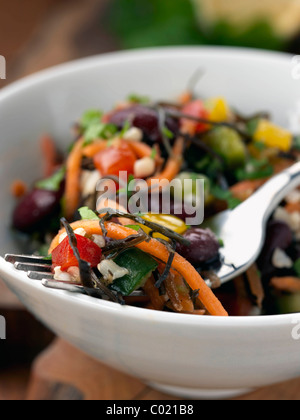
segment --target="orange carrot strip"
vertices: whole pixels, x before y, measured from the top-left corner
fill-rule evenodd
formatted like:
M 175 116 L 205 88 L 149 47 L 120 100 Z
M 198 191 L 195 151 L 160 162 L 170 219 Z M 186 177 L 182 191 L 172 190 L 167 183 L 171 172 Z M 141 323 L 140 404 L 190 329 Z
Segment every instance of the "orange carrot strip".
M 193 96 L 192 92 L 188 91 L 184 91 L 180 96 L 178 100 L 179 104 L 183 106 L 188 104 L 189 103 L 193 100 Z
M 161 295 L 160 297 L 159 291 L 155 286 L 155 282 L 153 278 L 150 278 L 146 283 L 143 288 L 145 293 L 146 293 L 150 300 L 152 305 L 153 309 L 158 310 L 163 310 L 165 304 L 165 300 Z
M 147 157 L 151 157 L 153 153 L 153 148 L 142 142 L 127 141 L 132 150 L 136 155 L 139 159 L 141 159 Z M 159 148 L 156 148 L 155 160 L 157 164 L 161 164 L 162 163 L 162 159 L 161 157 Z
M 235 198 L 237 198 L 241 200 L 241 201 L 245 201 L 247 199 L 259 188 L 266 182 L 266 179 L 262 179 L 258 180 L 250 180 L 242 181 L 233 186 L 230 190 Z
M 181 169 L 183 160 L 184 142 L 184 138 L 180 137 L 176 141 L 173 150 L 173 155 L 169 158 L 163 171 L 159 174 L 155 175 L 155 177 L 149 178 L 147 182 L 149 186 L 153 185 L 153 181 L 155 181 L 154 184 L 164 180 L 166 180 L 170 182 L 177 176 Z
M 94 157 L 96 154 L 106 149 L 107 147 L 107 141 L 103 140 L 99 140 L 95 142 L 94 143 L 84 147 L 83 150 L 83 155 L 90 158 Z
M 166 290 L 174 308 L 177 312 L 181 312 L 190 313 L 194 312 L 194 305 L 192 300 L 188 289 L 184 282 L 183 278 L 177 273 L 173 271 L 168 277 L 165 282 Z
M 27 187 L 26 185 L 23 181 L 19 180 L 15 180 L 11 185 L 10 190 L 11 188 L 11 193 L 14 197 L 19 198 L 23 197 L 26 193 L 27 191 Z
M 285 210 L 289 213 L 291 213 L 291 214 L 296 212 L 300 212 L 300 203 L 298 202 L 294 202 L 296 203 L 289 203 L 285 206 Z
M 83 155 L 82 152 L 83 139 L 80 139 L 74 146 L 68 158 L 66 165 L 66 176 L 65 199 L 65 214 L 66 218 L 70 220 L 73 216 L 79 205 L 80 199 L 80 178 L 82 158 Z
M 300 279 L 295 277 L 286 277 L 278 278 L 276 277 L 271 280 L 271 285 L 277 289 L 281 291 L 283 291 L 293 293 L 300 292 Z
M 41 138 L 41 147 L 42 153 L 44 160 L 44 171 L 45 177 L 47 177 L 51 176 L 57 167 L 58 162 L 58 158 L 57 149 L 54 141 L 50 136 L 46 135 L 45 135 Z
M 182 275 L 193 291 L 194 290 L 199 290 L 198 297 L 211 315 L 218 316 L 228 316 L 228 314 L 225 310 L 222 305 L 200 275 L 191 264 L 176 252 L 173 262 L 172 268 Z M 143 242 L 136 247 L 166 264 L 167 264 L 170 254 L 167 248 L 160 242 L 152 238 L 149 242 Z M 135 230 L 110 222 L 106 224 L 108 236 L 113 239 L 120 240 L 124 239 L 131 235 L 136 234 Z M 102 235 L 102 230 L 98 220 L 82 220 L 76 222 L 71 225 L 73 229 L 82 228 L 87 232 L 87 235 L 91 235 L 95 234 Z M 65 228 L 54 238 L 49 250 L 49 255 L 59 244 L 59 240 L 60 234 L 65 233 Z

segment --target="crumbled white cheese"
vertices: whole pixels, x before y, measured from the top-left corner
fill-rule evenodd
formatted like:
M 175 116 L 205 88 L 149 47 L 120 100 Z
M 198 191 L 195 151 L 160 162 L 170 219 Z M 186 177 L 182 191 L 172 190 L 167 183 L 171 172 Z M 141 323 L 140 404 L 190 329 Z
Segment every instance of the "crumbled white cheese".
M 143 139 L 143 131 L 140 129 L 135 127 L 131 127 L 123 136 L 123 139 L 126 140 L 137 142 L 141 142 Z
M 145 158 L 137 160 L 135 163 L 134 168 L 134 174 L 137 179 L 149 177 L 154 174 L 156 166 L 155 163 L 154 159 L 150 157 L 145 157 Z
M 100 235 L 92 235 L 92 238 L 93 242 L 101 248 L 105 247 L 106 243 L 104 237 Z
M 81 192 L 83 197 L 87 197 L 93 194 L 95 194 L 98 181 L 102 178 L 98 170 L 94 170 L 96 171 L 82 171 L 81 180 L 80 179 L 81 188 Z
M 300 203 L 300 192 L 299 190 L 295 190 L 293 191 L 287 195 L 287 196 L 285 200 L 289 203 Z
M 300 231 L 300 213 L 296 212 L 292 213 L 292 214 L 286 211 L 283 207 L 279 207 L 275 212 L 274 215 L 274 219 L 276 220 L 285 222 L 291 229 L 292 231 L 296 233 Z
M 79 228 L 74 231 L 74 232 L 76 235 L 85 237 L 87 233 L 86 232 L 83 228 Z M 61 234 L 59 238 L 59 243 L 61 243 L 67 238 L 68 234 L 65 232 Z
M 61 270 L 61 266 L 59 266 L 54 268 L 54 279 L 58 281 L 67 282 L 72 282 L 72 278 L 71 275 L 66 272 Z
M 76 283 L 81 284 L 80 273 L 79 267 L 73 266 L 75 267 L 70 267 L 67 271 L 67 272 L 71 277 L 71 281 L 72 283 Z
M 98 269 L 103 276 L 105 281 L 108 283 L 106 284 L 110 284 L 115 280 L 124 277 L 124 276 L 129 274 L 128 270 L 117 265 L 114 261 L 110 260 L 104 260 L 98 265 Z
M 289 268 L 288 269 L 293 267 L 293 262 L 291 258 L 282 250 L 278 248 L 274 251 L 274 253 L 272 259 L 272 263 L 274 267 L 281 269 L 285 268 Z

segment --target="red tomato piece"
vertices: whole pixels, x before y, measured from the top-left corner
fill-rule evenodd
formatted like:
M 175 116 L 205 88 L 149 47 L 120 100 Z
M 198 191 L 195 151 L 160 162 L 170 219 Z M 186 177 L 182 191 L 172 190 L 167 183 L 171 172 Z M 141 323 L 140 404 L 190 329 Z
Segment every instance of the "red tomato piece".
M 132 175 L 134 172 L 134 165 L 137 159 L 136 155 L 134 153 L 130 147 L 124 141 L 119 144 L 107 148 L 107 149 L 100 152 L 94 157 L 94 161 L 95 167 L 101 172 L 102 176 L 113 175 L 119 176 L 119 172 L 123 171 L 128 173 L 128 175 Z
M 188 115 L 206 120 L 210 119 L 209 118 L 209 112 L 205 108 L 204 103 L 200 100 L 196 100 L 189 103 L 182 108 L 182 113 Z M 191 120 L 185 119 L 181 119 L 181 130 L 189 134 L 193 135 L 197 133 L 207 131 L 210 125 L 203 123 L 199 123 Z
M 57 247 L 53 250 L 52 257 L 53 267 L 61 267 L 61 271 L 67 271 L 69 267 L 79 266 L 78 262 L 76 258 L 70 245 L 68 237 Z M 81 259 L 91 264 L 91 267 L 94 268 L 100 263 L 102 256 L 102 249 L 92 241 L 89 239 L 79 235 L 75 235 L 77 239 L 77 246 Z

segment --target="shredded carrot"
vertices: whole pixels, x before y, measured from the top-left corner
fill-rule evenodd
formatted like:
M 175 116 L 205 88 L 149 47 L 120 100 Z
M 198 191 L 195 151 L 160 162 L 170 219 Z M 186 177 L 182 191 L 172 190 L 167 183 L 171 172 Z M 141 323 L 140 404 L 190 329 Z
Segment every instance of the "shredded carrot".
M 70 220 L 73 216 L 79 205 L 80 201 L 80 178 L 82 158 L 82 147 L 84 140 L 80 139 L 74 146 L 67 160 L 66 167 L 66 176 L 65 199 L 65 217 Z
M 278 290 L 286 292 L 295 293 L 300 292 L 300 279 L 295 277 L 286 277 L 278 278 L 280 277 L 276 277 L 271 280 L 271 285 Z
M 218 316 L 228 316 L 228 314 L 225 310 L 222 305 L 200 275 L 191 264 L 180 255 L 176 253 L 173 261 L 172 268 L 178 272 L 186 281 L 192 290 L 199 290 L 198 297 L 211 315 Z M 152 238 L 149 242 L 143 242 L 136 247 L 152 256 L 165 264 L 169 261 L 170 254 L 166 246 L 160 242 Z M 130 235 L 136 234 L 135 230 L 110 222 L 107 222 L 106 227 L 108 237 L 118 240 L 126 239 Z M 102 235 L 103 233 L 98 220 L 82 220 L 75 222 L 71 225 L 73 229 L 82 228 L 86 231 L 88 236 L 95 234 Z M 61 234 L 65 232 L 64 228 L 53 240 L 49 250 L 49 255 L 59 244 L 59 238 Z
M 198 310 L 194 310 L 194 311 L 190 313 L 190 312 L 186 313 L 189 314 L 201 316 L 205 315 L 206 310 L 205 312 L 205 310 L 197 309 Z
M 194 305 L 192 300 L 188 289 L 184 282 L 183 278 L 176 272 L 172 271 L 166 280 L 165 283 L 167 293 L 175 310 L 178 312 L 190 313 L 194 312 Z
M 93 157 L 100 152 L 106 149 L 108 144 L 107 141 L 103 140 L 99 140 L 97 141 L 84 147 L 83 150 L 83 155 L 89 158 L 91 158 Z
M 147 157 L 151 157 L 153 153 L 153 148 L 142 142 L 127 141 L 132 150 L 136 155 L 139 159 L 141 159 Z M 161 157 L 159 148 L 156 148 L 155 153 L 155 160 L 157 164 L 162 164 L 162 159 Z
M 144 286 L 144 291 L 149 298 L 151 302 L 151 305 L 154 310 L 158 310 L 160 311 L 164 309 L 165 303 L 163 296 L 160 296 L 159 291 L 155 286 L 155 282 L 153 278 L 148 279 L 148 280 Z
M 188 91 L 185 91 L 179 98 L 178 100 L 179 104 L 183 106 L 186 105 L 192 101 L 193 97 L 193 96 L 192 92 Z
M 46 135 L 45 135 L 41 138 L 40 145 L 41 143 L 41 148 L 44 161 L 44 171 L 45 177 L 47 177 L 51 176 L 56 169 L 59 162 L 58 161 L 58 155 L 56 146 L 54 141 L 50 136 Z
M 265 298 L 265 294 L 263 286 L 260 275 L 259 274 L 258 268 L 256 264 L 254 264 L 248 269 L 247 273 L 247 277 L 252 294 L 256 297 L 257 301 L 257 306 L 262 309 L 263 302 Z
M 27 187 L 25 183 L 23 181 L 19 180 L 15 180 L 11 185 L 11 193 L 15 198 L 19 198 L 23 197 L 26 193 L 27 191 Z
M 185 141 L 181 136 L 176 141 L 173 148 L 173 153 L 168 160 L 164 169 L 160 174 L 155 175 L 155 177 L 149 178 L 147 182 L 149 186 L 155 186 L 155 184 L 160 182 L 166 180 L 170 182 L 177 176 L 181 169 L 183 160 L 184 145 Z
M 296 212 L 300 212 L 300 202 L 296 202 L 294 203 L 289 203 L 285 206 L 285 210 L 289 213 L 291 214 Z
M 238 200 L 244 201 L 247 199 L 258 189 L 266 182 L 266 179 L 261 179 L 259 180 L 250 180 L 242 181 L 234 185 L 230 190 L 235 198 L 240 199 Z

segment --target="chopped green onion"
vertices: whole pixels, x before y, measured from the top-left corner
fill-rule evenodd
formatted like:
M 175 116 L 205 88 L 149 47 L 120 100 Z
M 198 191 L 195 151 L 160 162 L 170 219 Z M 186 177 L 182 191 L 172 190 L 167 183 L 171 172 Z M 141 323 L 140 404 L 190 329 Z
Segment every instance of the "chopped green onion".
M 99 218 L 96 213 L 95 213 L 87 207 L 83 207 L 78 210 L 78 211 L 83 221 L 84 220 L 99 220 Z
M 35 187 L 39 189 L 51 191 L 59 191 L 62 182 L 65 176 L 66 171 L 65 167 L 62 167 L 57 171 L 50 177 L 46 179 L 39 181 L 35 184 Z

